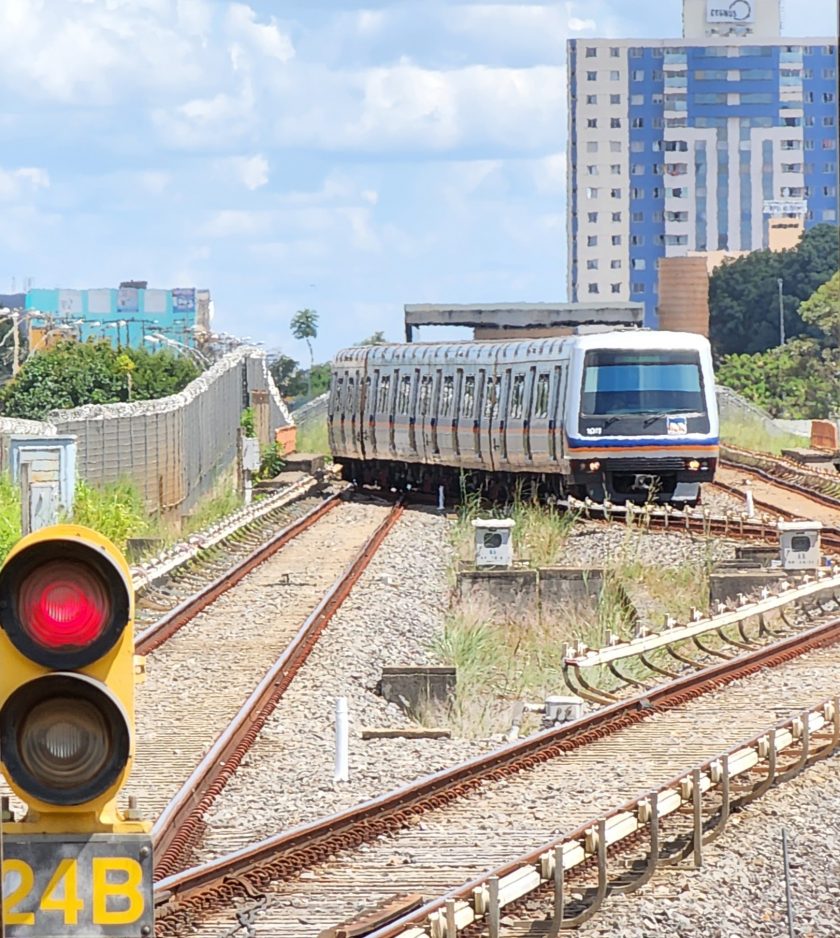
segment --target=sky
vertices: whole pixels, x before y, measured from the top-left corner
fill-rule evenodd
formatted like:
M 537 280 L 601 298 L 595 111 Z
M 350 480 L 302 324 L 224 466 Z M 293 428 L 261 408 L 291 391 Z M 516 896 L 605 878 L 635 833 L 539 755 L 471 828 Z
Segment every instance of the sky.
M 215 303 L 214 329 L 254 339 L 305 362 L 308 350 L 288 330 L 294 312 L 308 306 L 320 314 L 316 361 L 381 329 L 389 340 L 401 341 L 403 303 L 554 301 L 566 300 L 566 38 L 680 36 L 681 0 L 593 0 L 545 3 L 456 0 L 301 0 L 0 0 L 0 293 L 32 286 L 80 288 L 114 286 L 125 279 L 146 279 L 151 287 L 209 287 Z M 836 0 L 784 1 L 783 35 L 828 36 L 836 32 Z

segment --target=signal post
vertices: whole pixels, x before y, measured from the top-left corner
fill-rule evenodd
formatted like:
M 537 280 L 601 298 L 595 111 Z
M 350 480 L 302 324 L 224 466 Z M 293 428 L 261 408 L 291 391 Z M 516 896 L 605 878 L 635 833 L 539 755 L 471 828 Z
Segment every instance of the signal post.
M 134 753 L 134 696 L 136 676 L 133 625 L 134 600 L 128 563 L 112 543 L 94 531 L 75 525 L 58 525 L 29 534 L 14 547 L 0 570 L 0 767 L 10 787 L 28 809 L 19 819 L 6 812 L 0 822 L 1 883 L 0 934 L 7 938 L 149 938 L 153 933 L 151 824 L 117 808 L 117 797 L 131 770 Z

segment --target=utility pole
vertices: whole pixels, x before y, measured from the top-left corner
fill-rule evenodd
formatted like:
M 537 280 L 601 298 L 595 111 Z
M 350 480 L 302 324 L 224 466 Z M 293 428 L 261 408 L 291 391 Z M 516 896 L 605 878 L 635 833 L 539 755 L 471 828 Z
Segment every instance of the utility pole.
M 784 309 L 783 294 L 783 284 L 784 282 L 782 278 L 777 279 L 778 290 L 779 312 L 780 345 L 785 345 Z
M 14 377 L 18 374 L 20 367 L 20 315 L 16 312 L 12 312 L 13 343 L 13 362 L 12 373 Z

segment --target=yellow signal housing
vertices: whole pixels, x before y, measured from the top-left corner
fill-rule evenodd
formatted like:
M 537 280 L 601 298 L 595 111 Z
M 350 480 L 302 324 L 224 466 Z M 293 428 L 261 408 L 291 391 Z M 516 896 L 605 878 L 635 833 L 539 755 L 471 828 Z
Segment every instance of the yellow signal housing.
M 29 808 L 22 820 L 2 823 L 5 834 L 108 833 L 145 833 L 151 828 L 148 822 L 128 819 L 117 809 L 116 800 L 131 771 L 135 746 L 135 708 L 134 597 L 129 566 L 121 552 L 105 536 L 83 526 L 63 524 L 44 528 L 19 540 L 0 568 L 0 769 L 14 792 Z

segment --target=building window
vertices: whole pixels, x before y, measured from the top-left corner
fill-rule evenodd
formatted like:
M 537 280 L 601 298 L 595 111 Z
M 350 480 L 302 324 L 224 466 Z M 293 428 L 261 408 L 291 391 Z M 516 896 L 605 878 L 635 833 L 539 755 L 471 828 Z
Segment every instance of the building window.
M 621 269 L 621 259 L 614 259 L 610 261 L 610 269 Z
M 616 129 L 621 127 L 621 119 L 613 116 L 610 120 L 610 129 Z
M 688 145 L 686 141 L 665 141 L 664 146 L 664 151 L 673 151 L 686 152 L 688 149 Z
M 631 215 L 632 222 L 637 223 L 642 223 L 644 220 L 644 212 L 633 212 Z
M 654 187 L 652 192 L 652 196 L 655 200 L 662 196 L 662 190 L 658 187 Z M 678 190 L 673 190 L 676 191 Z
M 587 94 L 586 97 L 586 105 L 597 105 L 597 94 Z
M 611 164 L 610 170 L 612 175 L 621 175 L 622 170 L 620 164 Z
M 598 245 L 598 239 L 597 235 L 589 235 L 587 238 L 587 247 L 593 247 Z
M 665 245 L 674 246 L 686 245 L 688 240 L 687 235 L 683 235 L 667 234 L 665 237 Z
M 620 223 L 622 219 L 621 212 L 612 212 L 612 216 L 611 220 L 615 223 Z
M 612 81 L 620 81 L 620 70 L 610 70 L 609 75 L 609 79 Z
M 688 222 L 688 211 L 668 211 L 665 216 L 667 221 L 678 222 Z
M 630 239 L 631 245 L 636 246 L 643 246 L 645 241 L 644 235 L 632 235 Z
M 586 170 L 587 170 L 587 174 L 591 176 L 595 176 L 599 174 L 598 166 L 593 164 L 591 165 L 587 165 Z
M 836 70 L 832 68 L 826 68 L 822 70 L 822 77 L 825 79 L 834 79 L 836 76 Z
M 630 191 L 630 195 L 632 199 L 643 199 L 645 196 L 645 189 L 637 187 L 633 187 Z
M 598 259 L 587 259 L 586 266 L 587 270 L 598 270 Z
M 823 195 L 829 197 L 836 197 L 836 186 L 824 186 L 823 189 Z
M 655 175 L 663 175 L 663 168 L 662 164 L 654 163 L 651 167 L 652 173 Z
M 588 118 L 587 121 L 587 127 L 591 129 L 597 128 L 597 118 Z
M 611 283 L 611 293 L 616 294 L 620 293 L 621 289 L 621 283 Z
M 663 215 L 662 211 L 657 210 L 652 213 L 652 218 L 653 222 L 657 223 L 661 223 L 663 220 Z M 698 189 L 698 196 L 700 193 Z
M 644 284 L 639 282 L 631 283 L 631 294 L 642 294 L 645 292 L 645 288 Z
M 597 223 L 598 217 L 598 212 L 588 212 L 587 215 L 587 219 L 589 223 Z
M 620 153 L 622 148 L 621 141 L 610 141 L 610 152 L 616 153 Z
M 652 56 L 655 58 L 659 58 L 663 57 L 663 51 L 662 47 L 654 47 L 652 50 Z
M 803 170 L 803 165 L 800 163 L 781 163 L 781 172 L 786 173 L 801 173 Z
M 643 70 L 633 70 L 631 74 L 632 81 L 637 81 L 639 82 L 644 80 L 645 74 Z
M 631 269 L 636 270 L 642 270 L 646 269 L 646 263 L 644 259 L 635 258 L 631 260 Z
M 823 166 L 823 172 L 832 174 L 836 173 L 837 168 L 837 164 L 834 162 L 826 162 Z
M 621 235 L 612 235 L 611 238 L 611 244 L 614 246 L 621 246 Z
M 828 92 L 824 92 L 822 95 L 822 101 L 825 103 L 833 103 L 835 99 L 834 93 Z
M 644 168 L 643 164 L 631 164 L 631 175 L 644 175 Z
M 620 47 L 610 47 L 610 57 L 615 58 L 620 58 Z
M 824 221 L 830 221 L 832 222 L 836 220 L 836 211 L 833 209 L 824 209 L 822 213 L 822 217 Z
M 631 124 L 632 128 L 639 129 L 644 127 L 644 119 L 640 117 L 633 117 Z
M 807 151 L 812 151 L 815 149 L 814 140 L 806 140 L 804 143 L 804 149 Z
M 585 57 L 588 58 L 597 57 L 597 47 L 586 47 Z
M 630 146 L 631 152 L 644 152 L 644 142 L 639 140 L 632 140 Z
M 597 71 L 587 71 L 586 75 L 587 81 L 597 81 Z
M 596 153 L 598 150 L 598 141 L 587 141 L 586 148 L 586 152 L 591 153 Z
M 592 199 L 597 198 L 599 192 L 598 188 L 590 187 L 586 187 L 586 199 Z
M 667 174 L 671 176 L 680 175 L 685 175 L 688 171 L 688 167 L 687 163 L 670 163 L 665 166 Z
M 823 127 L 834 126 L 834 116 L 825 116 L 822 120 Z
M 640 106 L 644 105 L 644 94 L 634 94 L 630 96 L 630 102 L 631 106 Z
M 611 198 L 621 198 L 621 188 L 611 188 L 610 193 Z
M 663 126 L 663 119 L 660 117 L 654 117 L 652 120 L 652 127 L 655 129 L 661 129 Z M 684 122 L 681 126 L 685 126 Z
M 823 139 L 822 144 L 822 150 L 836 150 L 836 141 L 833 139 Z
M 621 101 L 621 94 L 610 94 L 610 105 L 620 105 Z
M 630 57 L 634 58 L 638 58 L 642 57 L 643 52 L 641 47 L 631 47 L 629 51 Z
M 597 283 L 588 283 L 588 293 L 593 294 L 599 294 L 599 287 Z

